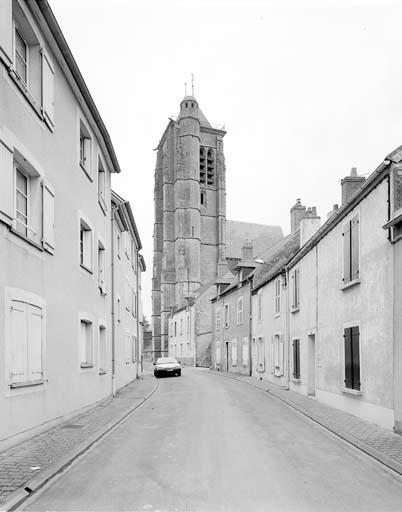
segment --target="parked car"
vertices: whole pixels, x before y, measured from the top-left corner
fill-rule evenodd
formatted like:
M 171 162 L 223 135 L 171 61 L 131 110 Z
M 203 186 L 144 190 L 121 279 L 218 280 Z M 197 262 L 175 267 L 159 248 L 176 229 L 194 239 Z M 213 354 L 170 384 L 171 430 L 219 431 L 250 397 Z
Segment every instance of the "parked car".
M 173 357 L 162 357 L 156 359 L 156 362 L 154 362 L 154 376 L 159 377 L 162 375 L 176 375 L 181 376 L 181 367 L 180 363 Z

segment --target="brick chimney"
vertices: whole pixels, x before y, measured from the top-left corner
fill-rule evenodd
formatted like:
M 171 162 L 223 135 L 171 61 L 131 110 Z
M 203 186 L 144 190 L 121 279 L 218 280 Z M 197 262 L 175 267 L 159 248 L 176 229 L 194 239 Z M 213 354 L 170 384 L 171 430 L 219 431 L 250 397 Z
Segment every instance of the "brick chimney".
M 292 233 L 294 233 L 299 227 L 301 219 L 306 216 L 306 207 L 302 205 L 301 200 L 302 199 L 297 199 L 295 205 L 292 206 L 290 210 L 291 232 Z
M 245 261 L 253 261 L 254 255 L 253 245 L 253 241 L 247 240 L 246 240 L 243 245 L 241 249 L 242 251 L 242 260 Z
M 317 215 L 317 211 L 316 207 L 308 207 L 306 214 L 300 221 L 300 247 L 302 247 L 314 234 L 321 226 L 321 218 Z
M 332 210 L 328 212 L 327 216 L 327 220 L 337 211 L 339 207 L 338 204 L 334 204 Z
M 342 205 L 351 198 L 363 184 L 366 178 L 362 176 L 357 176 L 357 167 L 352 167 L 351 170 L 350 175 L 346 177 L 341 180 L 342 200 Z

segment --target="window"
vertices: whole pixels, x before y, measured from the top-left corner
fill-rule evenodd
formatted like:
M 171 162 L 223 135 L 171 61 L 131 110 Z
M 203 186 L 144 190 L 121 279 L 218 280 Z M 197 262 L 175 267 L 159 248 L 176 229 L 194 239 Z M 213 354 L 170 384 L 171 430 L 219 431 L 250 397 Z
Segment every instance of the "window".
M 20 33 L 17 27 L 15 29 L 15 70 L 18 76 L 22 81 L 23 83 L 27 85 L 28 79 L 28 46 L 24 39 Z
M 274 310 L 275 314 L 280 314 L 280 304 L 281 284 L 281 278 L 277 278 L 275 281 L 274 288 L 275 293 L 274 300 Z
M 207 205 L 207 200 L 206 191 L 204 190 L 203 189 L 200 193 L 200 202 L 201 206 L 206 207 Z
M 107 371 L 106 366 L 106 328 L 102 325 L 100 325 L 99 328 L 99 374 L 101 375 L 106 374 Z
M 344 328 L 344 351 L 345 373 L 345 381 L 344 379 L 345 388 L 360 391 L 361 387 L 360 376 L 360 367 L 359 326 Z
M 260 323 L 262 320 L 262 290 L 259 290 L 257 296 L 257 318 Z
M 187 335 L 189 338 L 190 332 L 190 317 L 188 314 L 187 319 Z
M 80 127 L 79 150 L 80 148 L 79 157 L 79 161 L 80 165 L 89 177 L 91 178 L 91 140 L 90 135 L 88 130 L 82 121 L 80 121 Z
M 121 320 L 121 300 L 118 296 L 117 301 L 117 321 L 120 322 Z
M 172 339 L 173 335 L 173 324 L 172 322 L 168 325 L 170 325 L 170 336 Z
M 230 311 L 229 304 L 225 304 L 224 307 L 224 321 L 226 329 L 228 326 L 229 328 L 230 320 Z
M 343 261 L 344 265 L 343 280 L 344 284 L 359 278 L 359 220 L 358 216 L 356 216 L 344 225 L 343 232 L 343 248 L 344 256 Z
M 26 237 L 28 236 L 28 178 L 23 172 L 17 165 L 16 170 L 16 231 Z
M 106 213 L 107 209 L 106 202 L 106 195 L 105 197 L 106 189 L 106 174 L 101 160 L 98 156 L 98 201 L 101 207 L 103 212 Z M 81 153 L 81 144 L 80 146 L 80 155 Z
M 132 287 L 131 292 L 131 309 L 132 315 L 135 319 L 137 315 L 137 297 L 136 293 Z
M 183 319 L 180 319 L 180 334 L 182 337 L 183 333 Z
M 88 270 L 91 270 L 92 264 L 92 232 L 90 227 L 85 221 L 81 219 L 80 222 L 80 262 L 81 266 Z
M 105 249 L 101 241 L 99 241 L 98 244 L 98 286 L 100 291 L 102 295 L 106 295 L 105 276 Z
M 216 342 L 216 364 L 220 364 L 221 354 L 220 342 Z
M 235 339 L 233 339 L 231 345 L 231 354 L 232 366 L 237 366 L 237 340 Z
M 10 387 L 12 388 L 30 384 L 43 382 L 43 363 L 42 359 L 43 343 L 43 316 L 41 307 L 17 300 L 11 300 L 11 356 Z
M 243 297 L 239 297 L 237 303 L 237 325 L 241 325 L 243 322 Z
M 242 350 L 242 361 L 243 367 L 246 367 L 248 365 L 249 357 L 249 339 L 248 337 L 244 337 L 243 339 Z
M 178 323 L 174 322 L 174 335 L 176 338 L 177 334 L 177 324 Z
M 273 335 L 273 346 L 272 355 L 273 369 L 272 373 L 276 376 L 280 376 L 284 374 L 284 350 L 283 335 Z
M 292 309 L 295 310 L 299 309 L 300 305 L 299 288 L 299 268 L 295 268 L 292 274 Z
M 86 320 L 80 320 L 80 339 L 81 361 L 81 368 L 90 368 L 94 366 L 93 361 L 93 352 L 92 329 L 92 323 Z
M 296 379 L 300 379 L 300 340 L 298 339 L 294 339 L 292 344 L 293 348 L 293 378 Z
M 221 328 L 221 310 L 222 309 L 218 308 L 216 310 L 216 331 L 219 331 Z
M 262 373 L 265 369 L 265 345 L 263 336 L 258 338 L 257 349 L 257 370 Z
M 200 160 L 199 175 L 201 185 L 206 183 L 206 152 L 204 147 L 200 147 Z

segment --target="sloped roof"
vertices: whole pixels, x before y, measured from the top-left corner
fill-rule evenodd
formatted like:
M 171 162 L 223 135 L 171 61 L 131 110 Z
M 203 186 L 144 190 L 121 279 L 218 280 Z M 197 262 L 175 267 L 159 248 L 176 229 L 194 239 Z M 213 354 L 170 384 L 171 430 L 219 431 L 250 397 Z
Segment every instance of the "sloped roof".
M 269 256 L 259 268 L 257 268 L 254 274 L 253 288 L 253 292 L 257 290 L 262 286 L 277 276 L 291 259 L 298 251 L 300 247 L 300 232 L 298 229 L 296 232 L 287 236 L 276 246 L 276 250 L 272 251 Z
M 274 226 L 252 223 L 230 220 L 226 220 L 226 257 L 230 259 L 241 259 L 242 255 L 242 247 L 245 241 L 248 240 L 253 241 L 254 251 L 255 257 L 265 250 L 271 247 L 284 237 L 281 226 Z

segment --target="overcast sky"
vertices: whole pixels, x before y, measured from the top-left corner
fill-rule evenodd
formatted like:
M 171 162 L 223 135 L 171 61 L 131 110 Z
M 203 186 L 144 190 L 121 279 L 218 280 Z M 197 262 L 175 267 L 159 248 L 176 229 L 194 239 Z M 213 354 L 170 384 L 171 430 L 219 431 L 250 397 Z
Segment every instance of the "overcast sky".
M 285 234 L 289 232 L 289 209 L 298 197 L 308 206 L 316 206 L 323 220 L 333 203 L 340 203 L 340 181 L 355 165 L 360 173 L 371 173 L 390 151 L 402 143 L 402 0 L 293 0 L 231 0 L 50 0 L 51 5 L 112 138 L 122 170 L 113 180 L 113 188 L 131 203 L 142 240 L 147 267 L 143 288 L 145 313 L 149 318 L 151 311 L 154 151 L 170 116 L 177 114 L 184 91 L 184 81 L 189 82 L 191 73 L 195 74 L 195 95 L 209 122 L 226 125 L 225 150 L 227 173 L 227 218 L 281 226 Z

